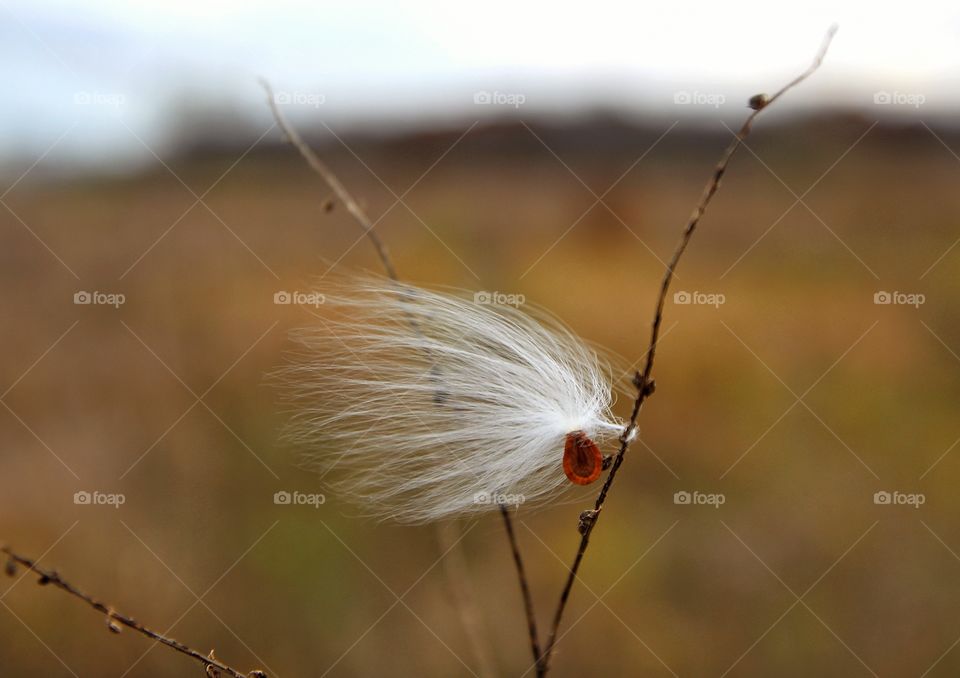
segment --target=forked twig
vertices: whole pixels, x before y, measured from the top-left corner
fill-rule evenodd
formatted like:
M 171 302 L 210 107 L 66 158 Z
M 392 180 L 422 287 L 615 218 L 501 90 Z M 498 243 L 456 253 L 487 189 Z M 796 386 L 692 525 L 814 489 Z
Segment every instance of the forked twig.
M 655 389 L 652 373 L 666 298 L 675 270 L 711 200 L 719 188 L 721 180 L 731 159 L 749 134 L 757 116 L 789 90 L 803 82 L 820 67 L 837 29 L 836 25 L 830 27 L 811 65 L 803 72 L 771 96 L 757 95 L 750 99 L 749 106 L 753 109 L 721 157 L 705 187 L 700 200 L 691 215 L 682 233 L 680 240 L 669 261 L 661 283 L 643 370 L 636 372 L 633 382 L 637 389 L 637 394 L 628 423 L 620 437 L 620 446 L 611 468 L 592 509 L 581 514 L 580 522 L 581 540 L 558 603 L 543 656 L 536 666 L 538 676 L 543 675 L 549 670 L 549 661 L 557 640 L 557 635 L 563 614 L 592 533 L 630 443 L 642 405 Z
M 17 565 L 21 566 L 38 575 L 39 585 L 52 585 L 83 601 L 89 606 L 106 616 L 108 629 L 115 633 L 119 633 L 122 625 L 139 633 L 198 661 L 204 665 L 207 675 L 213 678 L 224 674 L 236 678 L 267 678 L 267 674 L 259 669 L 244 673 L 216 659 L 212 651 L 206 655 L 174 639 L 152 630 L 136 620 L 117 611 L 111 606 L 94 598 L 63 579 L 57 572 L 39 567 L 34 560 L 20 555 L 7 546 L 3 546 L 0 551 L 8 556 L 7 573 L 11 576 L 15 575 Z

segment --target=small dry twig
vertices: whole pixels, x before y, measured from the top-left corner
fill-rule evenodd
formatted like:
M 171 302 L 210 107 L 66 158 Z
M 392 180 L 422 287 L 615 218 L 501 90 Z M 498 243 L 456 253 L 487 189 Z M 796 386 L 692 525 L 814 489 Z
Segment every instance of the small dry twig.
M 114 633 L 120 633 L 121 625 L 132 629 L 143 635 L 192 658 L 202 663 L 208 676 L 230 675 L 234 678 L 267 678 L 267 674 L 261 670 L 253 670 L 246 674 L 216 659 L 213 651 L 206 655 L 176 640 L 152 630 L 134 619 L 116 611 L 113 607 L 94 598 L 63 579 L 57 572 L 39 567 L 34 560 L 18 554 L 8 546 L 3 546 L 0 551 L 7 555 L 6 573 L 10 576 L 14 576 L 19 565 L 38 575 L 38 584 L 54 586 L 81 600 L 94 609 L 106 616 L 108 629 Z
M 710 202 L 720 186 L 720 182 L 733 156 L 750 133 L 753 123 L 759 114 L 787 92 L 804 81 L 820 67 L 837 29 L 835 25 L 830 27 L 811 65 L 770 97 L 762 94 L 756 95 L 749 100 L 748 105 L 752 110 L 733 140 L 725 150 L 706 185 L 699 201 L 688 221 L 664 273 L 657 299 L 649 343 L 643 370 L 636 372 L 633 380 L 637 393 L 629 420 L 620 439 L 620 446 L 608 475 L 591 511 L 582 512 L 579 526 L 581 537 L 578 549 L 560 597 L 553 620 L 548 641 L 542 657 L 537 663 L 537 676 L 544 676 L 549 669 L 549 661 L 557 640 L 557 635 L 563 614 L 592 533 L 596 525 L 611 487 L 622 464 L 643 403 L 654 392 L 655 386 L 652 373 L 666 298 L 677 266 Z
M 334 193 L 336 197 L 359 224 L 374 248 L 388 276 L 395 281 L 399 280 L 393 262 L 383 241 L 375 230 L 375 224 L 346 189 L 332 170 L 320 158 L 286 119 L 279 108 L 272 87 L 266 79 L 259 80 L 267 95 L 268 105 L 277 124 L 287 139 L 295 148 L 314 171 L 318 174 Z M 329 212 L 334 205 L 329 198 L 323 201 L 324 210 Z
M 531 650 L 534 657 L 538 675 L 545 670 L 541 662 L 543 657 L 540 646 L 532 597 L 529 585 L 508 507 L 503 504 L 499 504 L 499 509 L 503 518 L 520 584 L 528 626 L 528 631 L 531 644 Z

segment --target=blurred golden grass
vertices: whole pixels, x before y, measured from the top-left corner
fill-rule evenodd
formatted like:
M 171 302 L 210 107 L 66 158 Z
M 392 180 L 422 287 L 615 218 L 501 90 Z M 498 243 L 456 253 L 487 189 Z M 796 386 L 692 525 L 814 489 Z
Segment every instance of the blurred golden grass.
M 957 638 L 960 527 L 955 522 L 960 454 L 949 454 L 920 479 L 960 434 L 955 412 L 960 380 L 958 248 L 924 273 L 954 242 L 960 206 L 953 190 L 960 165 L 925 129 L 878 124 L 803 200 L 776 225 L 727 275 L 723 274 L 795 201 L 793 194 L 748 151 L 738 155 L 680 270 L 675 289 L 724 294 L 721 308 L 668 304 L 655 396 L 640 417 L 644 445 L 633 448 L 577 585 L 554 665 L 557 675 L 721 675 L 776 622 L 728 675 L 870 675 L 922 674 Z M 272 304 L 276 290 L 304 289 L 330 265 L 376 269 L 375 258 L 343 210 L 322 214 L 324 190 L 288 148 L 251 152 L 203 200 L 162 236 L 195 199 L 161 167 L 129 178 L 22 183 L 5 200 L 79 277 L 79 282 L 10 214 L 4 214 L 2 388 L 13 384 L 0 417 L 0 536 L 37 556 L 79 521 L 42 561 L 154 627 L 166 629 L 214 583 L 208 595 L 170 633 L 241 667 L 268 666 L 276 675 L 321 675 L 346 652 L 328 675 L 464 675 L 470 655 L 440 569 L 436 544 L 432 530 L 354 520 L 350 506 L 332 495 L 320 510 L 273 505 L 276 490 L 325 491 L 321 480 L 296 468 L 295 452 L 276 444 L 281 418 L 262 376 L 281 360 L 285 330 L 311 321 L 303 310 Z M 552 128 L 531 124 L 579 178 L 522 128 L 476 129 L 449 153 L 378 226 L 406 280 L 522 294 L 630 363 L 641 357 L 662 265 L 727 135 L 677 128 L 621 179 L 599 207 L 580 179 L 600 195 L 667 127 L 599 135 L 594 127 Z M 121 675 L 148 647 L 142 639 L 110 637 L 86 608 L 24 580 L 3 600 L 78 675 Z M 529 665 L 519 595 L 500 523 L 494 515 L 471 528 L 464 542 L 487 629 L 504 675 L 518 675 Z M 749 147 L 799 196 L 870 127 L 870 120 L 832 117 L 757 128 Z M 551 609 L 576 542 L 576 519 L 589 494 L 541 511 L 521 510 L 518 524 L 540 612 Z M 414 182 L 458 136 L 440 133 L 402 141 L 356 140 L 355 153 L 398 195 Z M 0 655 L 7 675 L 70 675 L 10 612 L 0 612 Z M 325 156 L 376 219 L 395 200 L 349 152 L 328 146 Z M 229 168 L 240 152 L 170 158 L 173 170 L 199 195 Z M 186 660 L 155 648 L 127 675 L 169 675 L 187 670 Z M 874 506 L 872 494 L 881 489 L 926 493 L 923 509 Z M 74 506 L 73 493 L 83 489 L 126 494 L 122 509 Z M 673 505 L 673 492 L 683 489 L 726 494 L 721 509 Z M 118 309 L 72 304 L 80 289 L 123 292 L 128 301 Z M 876 290 L 924 293 L 920 309 L 872 304 Z M 960 665 L 960 651 L 949 652 L 929 675 L 952 675 Z M 76 326 L 17 383 L 22 374 L 77 320 Z M 377 620 L 415 582 L 405 601 Z M 816 581 L 804 602 L 785 612 Z M 856 547 L 829 569 L 878 520 Z

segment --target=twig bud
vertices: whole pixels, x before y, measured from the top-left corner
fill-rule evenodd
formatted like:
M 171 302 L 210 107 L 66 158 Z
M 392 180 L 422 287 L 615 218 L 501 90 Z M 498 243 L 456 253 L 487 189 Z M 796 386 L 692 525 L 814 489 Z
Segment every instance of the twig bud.
M 208 678 L 221 678 L 221 671 L 216 667 L 209 663 L 206 667 L 205 671 Z M 212 661 L 216 661 L 215 653 L 212 648 L 208 655 L 208 659 Z
M 769 102 L 769 99 L 767 95 L 762 92 L 751 97 L 748 101 L 748 107 L 756 111 L 762 110 Z
M 593 525 L 599 512 L 598 510 L 591 509 L 581 512 L 579 518 L 578 531 L 581 535 L 585 534 Z
M 638 370 L 632 379 L 632 383 L 638 390 L 643 392 L 643 396 L 647 397 L 653 394 L 656 388 L 655 380 L 649 379 L 645 381 L 643 376 Z

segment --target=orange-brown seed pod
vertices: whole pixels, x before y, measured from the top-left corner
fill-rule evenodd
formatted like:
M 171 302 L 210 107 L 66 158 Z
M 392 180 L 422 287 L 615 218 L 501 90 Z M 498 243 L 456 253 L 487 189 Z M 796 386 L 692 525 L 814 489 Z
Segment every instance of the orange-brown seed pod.
M 601 474 L 603 463 L 602 455 L 597 445 L 582 431 L 577 430 L 567 434 L 564 448 L 563 465 L 564 473 L 573 484 L 586 485 L 595 481 Z

